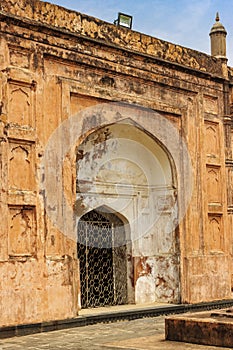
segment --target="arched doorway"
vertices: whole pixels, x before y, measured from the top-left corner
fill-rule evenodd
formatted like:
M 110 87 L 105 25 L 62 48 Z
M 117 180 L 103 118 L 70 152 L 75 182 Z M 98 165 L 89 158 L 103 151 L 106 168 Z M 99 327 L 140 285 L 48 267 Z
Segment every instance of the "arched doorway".
M 131 252 L 124 257 L 128 265 L 128 303 L 144 303 L 161 302 L 176 303 L 180 301 L 180 259 L 179 230 L 176 226 L 178 216 L 177 195 L 177 178 L 176 169 L 171 155 L 163 144 L 146 130 L 130 120 L 126 120 L 99 128 L 89 133 L 77 148 L 77 216 L 78 220 L 95 208 L 103 206 L 112 208 L 112 210 L 126 218 L 128 223 L 125 227 L 130 228 L 127 237 L 131 245 Z
M 127 289 L 127 251 L 124 224 L 118 216 L 110 212 L 105 208 L 98 208 L 87 213 L 81 217 L 78 223 L 78 237 L 77 252 L 80 265 L 81 304 L 81 308 L 89 308 L 105 306 L 125 304 L 128 302 Z

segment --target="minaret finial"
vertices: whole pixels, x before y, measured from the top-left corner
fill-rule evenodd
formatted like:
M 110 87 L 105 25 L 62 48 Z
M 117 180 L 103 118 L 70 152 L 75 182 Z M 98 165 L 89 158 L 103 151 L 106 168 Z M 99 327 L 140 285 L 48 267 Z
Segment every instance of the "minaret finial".
M 219 12 L 217 12 L 216 15 L 216 21 L 213 25 L 210 32 L 211 42 L 211 55 L 216 57 L 221 58 L 225 60 L 227 59 L 226 54 L 226 37 L 227 33 L 226 30 L 220 21 L 219 14 Z

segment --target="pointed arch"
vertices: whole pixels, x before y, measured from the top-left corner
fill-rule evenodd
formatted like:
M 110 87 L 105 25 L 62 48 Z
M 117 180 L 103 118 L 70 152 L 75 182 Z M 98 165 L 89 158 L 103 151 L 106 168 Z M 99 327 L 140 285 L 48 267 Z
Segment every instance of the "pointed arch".
M 144 302 L 146 295 L 149 301 L 156 301 L 154 297 L 161 301 L 165 301 L 163 296 L 167 294 L 179 300 L 179 261 L 173 257 L 179 254 L 178 236 L 173 227 L 169 227 L 169 221 L 177 221 L 177 210 L 173 210 L 176 199 L 177 183 L 176 167 L 171 154 L 165 145 L 141 125 L 130 118 L 103 125 L 91 130 L 81 142 L 77 148 L 77 170 L 78 196 L 82 197 L 83 211 L 84 216 L 93 211 L 99 212 L 108 220 L 114 212 L 124 223 L 124 240 L 119 229 L 114 241 L 114 245 L 123 246 L 123 239 L 128 247 L 127 255 L 131 257 L 127 267 L 131 277 L 129 292 L 134 302 Z M 159 261 L 163 262 L 165 254 L 168 258 L 164 265 L 171 264 L 171 270 L 176 272 L 171 276 L 165 276 L 167 272 L 159 272 Z M 153 293 L 141 295 L 145 281 L 150 281 Z M 166 282 L 167 292 L 153 281 L 158 280 L 160 275 Z M 151 257 L 152 269 L 143 257 Z M 152 270 L 157 271 L 158 276 L 152 275 Z M 144 272 L 144 263 L 148 267 Z M 177 281 L 172 285 L 171 281 L 175 279 Z M 143 275 L 138 271 L 143 271 Z

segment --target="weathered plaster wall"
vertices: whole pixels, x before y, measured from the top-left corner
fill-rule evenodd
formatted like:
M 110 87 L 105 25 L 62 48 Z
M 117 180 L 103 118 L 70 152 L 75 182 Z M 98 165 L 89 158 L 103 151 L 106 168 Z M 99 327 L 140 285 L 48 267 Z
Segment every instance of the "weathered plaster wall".
M 168 221 L 177 220 L 177 212 L 172 208 L 176 199 L 176 186 L 175 171 L 170 163 L 168 156 L 158 143 L 133 124 L 133 120 L 110 125 L 90 134 L 78 148 L 77 177 L 77 183 L 78 189 L 77 200 L 83 211 L 79 211 L 77 219 L 89 211 L 102 206 L 106 206 L 126 217 L 130 232 L 128 238 L 132 246 L 130 254 L 134 261 L 134 268 L 135 302 L 140 303 L 146 303 L 158 301 L 167 302 L 179 302 L 180 299 L 179 252 L 176 240 L 175 229 L 168 229 Z
M 196 302 L 231 298 L 232 232 L 228 213 L 232 212 L 232 193 L 226 190 L 226 179 L 232 189 L 232 161 L 231 122 L 225 116 L 229 113 L 226 68 L 221 61 L 200 53 L 94 19 L 50 4 L 37 1 L 2 0 L 0 6 L 0 206 L 0 268 L 1 272 L 0 289 L 0 303 L 1 325 L 34 322 L 75 316 L 77 311 L 78 277 L 78 265 L 76 257 L 76 242 L 71 221 L 61 212 L 60 219 L 72 234 L 67 237 L 48 216 L 46 210 L 46 196 L 41 175 L 41 164 L 47 143 L 52 134 L 63 121 L 91 106 L 112 101 L 121 101 L 157 111 L 174 125 L 179 135 L 186 142 L 192 165 L 193 185 L 192 198 L 185 217 L 173 234 L 180 253 L 179 261 L 180 270 L 175 270 L 179 262 L 146 251 L 144 244 L 135 245 L 134 275 L 132 279 L 138 285 L 136 291 L 143 290 L 135 296 L 142 301 L 152 301 L 161 296 L 169 300 L 178 296 L 169 294 L 172 288 L 167 288 L 167 282 L 171 286 L 178 282 L 171 279 L 170 267 L 174 267 L 173 275 L 180 273 L 180 294 L 182 302 Z M 77 129 L 87 132 L 66 156 L 62 169 L 62 179 L 56 172 L 56 166 L 49 170 L 54 171 L 54 183 L 50 182 L 50 190 L 53 194 L 52 209 L 64 200 L 54 184 L 62 182 L 66 199 L 72 208 L 76 199 L 76 148 L 90 132 L 98 129 L 98 119 L 85 119 L 85 113 L 81 113 Z M 62 150 L 72 134 L 71 128 L 55 144 L 58 150 Z M 183 171 L 176 174 L 178 184 L 185 182 Z M 182 207 L 182 195 L 178 185 L 178 206 Z M 145 129 L 150 132 L 155 121 L 153 117 Z M 179 164 L 183 164 L 183 155 L 178 150 Z M 226 176 L 225 159 L 230 161 Z M 142 116 L 140 110 L 134 115 L 135 119 Z M 111 118 L 102 119 L 106 124 Z
M 151 37 L 137 32 L 130 31 L 102 21 L 101 20 L 54 5 L 47 2 L 36 0 L 2 0 L 0 7 L 1 11 L 24 18 L 31 21 L 42 23 L 48 26 L 55 27 L 69 33 L 73 33 L 96 40 L 100 40 L 106 44 L 112 44 L 129 50 L 138 52 L 153 56 L 176 63 L 184 65 L 198 70 L 205 71 L 218 75 L 222 75 L 222 67 L 221 62 L 205 54 Z

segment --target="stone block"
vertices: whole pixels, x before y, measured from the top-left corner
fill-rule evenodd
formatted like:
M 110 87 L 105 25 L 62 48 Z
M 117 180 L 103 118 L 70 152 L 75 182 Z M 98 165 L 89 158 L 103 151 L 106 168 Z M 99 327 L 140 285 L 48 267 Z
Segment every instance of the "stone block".
M 166 340 L 177 341 L 181 342 L 192 343 L 215 346 L 227 347 L 232 348 L 233 346 L 233 318 L 229 317 L 223 313 L 215 314 L 217 313 L 204 312 L 199 313 L 192 313 L 179 316 L 173 316 L 165 318 L 165 336 Z

